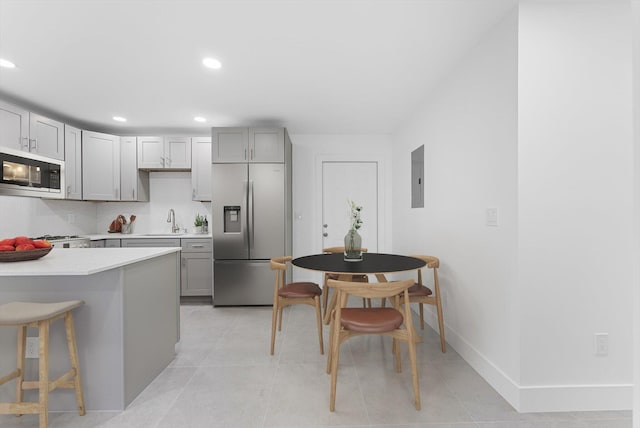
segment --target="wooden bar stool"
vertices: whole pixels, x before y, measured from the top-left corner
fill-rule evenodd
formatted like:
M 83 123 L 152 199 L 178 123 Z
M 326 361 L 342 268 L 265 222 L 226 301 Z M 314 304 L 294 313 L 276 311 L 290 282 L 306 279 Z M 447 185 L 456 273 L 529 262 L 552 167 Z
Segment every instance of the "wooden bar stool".
M 57 388 L 75 389 L 77 402 L 80 416 L 85 415 L 85 408 L 81 383 L 75 334 L 72 314 L 72 310 L 84 304 L 83 301 L 75 300 L 56 303 L 42 303 L 14 302 L 0 305 L 0 326 L 18 326 L 17 369 L 13 372 L 0 378 L 0 385 L 17 378 L 16 393 L 16 402 L 0 402 L 0 414 L 14 414 L 18 416 L 25 414 L 39 414 L 39 428 L 46 428 L 48 424 L 48 393 Z M 49 332 L 51 323 L 59 318 L 64 318 L 68 346 L 71 364 L 71 369 L 57 379 L 49 381 Z M 39 379 L 35 381 L 28 381 L 24 379 L 27 327 L 37 327 L 39 331 Z M 23 390 L 34 389 L 39 390 L 39 402 L 23 402 Z

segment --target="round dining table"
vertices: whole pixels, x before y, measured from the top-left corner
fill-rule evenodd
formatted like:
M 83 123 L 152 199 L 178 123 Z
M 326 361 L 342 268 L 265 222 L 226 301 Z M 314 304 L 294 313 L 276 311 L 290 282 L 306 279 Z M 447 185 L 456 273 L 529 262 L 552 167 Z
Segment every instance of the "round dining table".
M 353 275 L 358 275 L 367 274 L 374 275 L 380 283 L 388 282 L 384 274 L 412 271 L 420 269 L 426 265 L 425 261 L 413 257 L 401 255 L 380 253 L 373 253 L 367 252 L 363 254 L 363 261 L 344 261 L 344 254 L 340 253 L 322 254 L 317 254 L 295 258 L 290 262 L 295 266 L 300 268 L 334 274 L 338 275 L 338 280 L 343 281 L 349 281 Z M 336 303 L 336 293 L 333 293 L 332 297 L 326 312 L 325 323 L 328 321 L 328 317 Z

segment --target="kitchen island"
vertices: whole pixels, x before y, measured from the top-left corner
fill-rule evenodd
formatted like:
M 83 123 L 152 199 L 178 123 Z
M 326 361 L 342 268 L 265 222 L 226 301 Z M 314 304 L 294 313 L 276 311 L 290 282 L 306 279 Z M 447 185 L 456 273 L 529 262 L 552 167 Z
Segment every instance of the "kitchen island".
M 74 315 L 82 379 L 87 410 L 123 410 L 175 357 L 175 346 L 179 339 L 179 320 L 180 248 L 54 249 L 40 260 L 8 263 L 0 263 L 0 304 L 15 301 L 49 302 L 80 299 L 86 304 L 75 310 Z M 63 323 L 57 322 L 52 325 L 50 335 L 50 373 L 54 375 L 68 370 L 68 358 Z M 4 326 L 0 331 L 0 376 L 15 369 L 17 330 Z M 76 410 L 74 390 L 58 390 L 50 395 L 50 410 Z M 15 401 L 15 382 L 10 382 L 0 387 L 0 401 Z M 37 359 L 27 360 L 26 375 L 29 380 L 37 377 Z M 26 399 L 37 400 L 35 391 L 27 391 Z M 37 336 L 37 330 L 29 328 L 28 336 Z

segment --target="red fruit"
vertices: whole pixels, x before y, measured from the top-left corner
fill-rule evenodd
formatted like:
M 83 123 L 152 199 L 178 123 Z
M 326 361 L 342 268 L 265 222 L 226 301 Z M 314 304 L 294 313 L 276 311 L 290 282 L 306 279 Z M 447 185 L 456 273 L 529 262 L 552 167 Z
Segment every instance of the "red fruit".
M 49 241 L 45 240 L 37 240 L 33 241 L 34 248 L 49 248 L 51 247 L 51 243 Z
M 11 239 L 6 239 L 0 240 L 0 246 L 14 246 L 15 244 L 15 239 L 13 238 L 9 238 Z
M 25 236 L 17 236 L 19 237 L 15 237 L 15 244 L 16 246 L 20 244 L 28 244 L 26 243 L 33 245 L 33 241 L 29 238 Z
M 0 251 L 15 251 L 15 247 L 12 245 L 0 245 Z
M 20 244 L 16 245 L 15 250 L 16 251 L 25 251 L 34 250 L 35 248 L 35 246 L 33 244 L 29 243 L 22 243 L 24 244 Z

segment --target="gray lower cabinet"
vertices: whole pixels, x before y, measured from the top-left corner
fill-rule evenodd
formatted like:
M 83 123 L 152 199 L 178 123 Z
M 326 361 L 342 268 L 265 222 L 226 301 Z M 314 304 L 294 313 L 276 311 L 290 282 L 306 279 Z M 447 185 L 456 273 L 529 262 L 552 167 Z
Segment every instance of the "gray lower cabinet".
M 129 238 L 125 239 L 120 239 L 121 247 L 182 247 L 181 254 L 181 296 L 212 296 L 213 267 L 212 254 L 212 242 L 211 238 L 187 238 L 183 239 L 175 238 Z
M 96 240 L 90 241 L 90 248 L 104 248 L 105 246 L 105 241 L 107 241 L 103 239 L 101 240 Z
M 108 248 L 120 248 L 121 246 L 121 240 L 119 239 L 107 239 L 105 243 L 105 247 Z
M 212 296 L 213 267 L 212 254 L 212 239 L 181 239 L 182 250 L 181 275 L 181 296 Z

